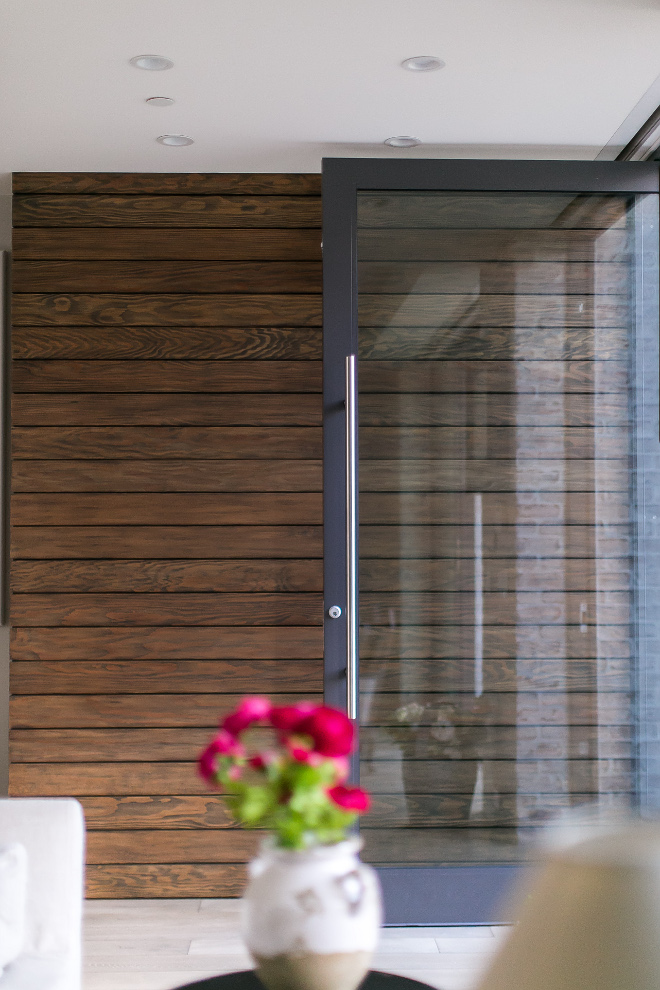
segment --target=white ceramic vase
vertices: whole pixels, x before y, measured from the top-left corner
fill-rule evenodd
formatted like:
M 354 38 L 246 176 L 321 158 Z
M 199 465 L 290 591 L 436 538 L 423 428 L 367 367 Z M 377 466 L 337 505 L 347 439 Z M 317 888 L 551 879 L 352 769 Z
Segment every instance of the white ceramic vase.
M 355 990 L 367 972 L 377 943 L 382 917 L 380 885 L 374 870 L 359 860 L 360 840 L 350 839 L 334 845 L 313 847 L 303 851 L 279 849 L 268 839 L 249 868 L 249 882 L 243 898 L 243 937 L 254 960 L 257 974 L 268 990 Z

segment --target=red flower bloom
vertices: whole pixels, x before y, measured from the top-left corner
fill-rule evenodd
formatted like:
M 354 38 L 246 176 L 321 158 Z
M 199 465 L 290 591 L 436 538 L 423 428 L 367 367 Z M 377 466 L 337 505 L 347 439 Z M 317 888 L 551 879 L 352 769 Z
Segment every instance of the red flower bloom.
M 322 762 L 322 758 L 320 754 L 312 750 L 307 749 L 301 746 L 290 746 L 290 753 L 292 758 L 298 762 L 306 764 L 313 767 L 319 766 Z
M 354 727 L 350 719 L 342 712 L 328 706 L 319 706 L 295 727 L 296 734 L 305 734 L 312 738 L 315 750 L 323 756 L 344 756 L 352 751 L 354 736 Z
M 368 811 L 370 804 L 370 799 L 368 794 L 360 788 L 342 785 L 337 785 L 327 791 L 327 793 L 334 803 L 345 810 L 354 811 L 359 813 Z
M 210 783 L 215 782 L 216 774 L 216 755 L 240 755 L 242 748 L 238 742 L 225 730 L 221 729 L 201 754 L 198 761 L 198 770 L 203 779 Z
M 316 706 L 310 703 L 303 702 L 293 706 L 273 707 L 270 713 L 270 722 L 272 726 L 281 732 L 286 733 L 295 732 L 299 723 L 309 715 L 316 710 Z
M 243 699 L 236 709 L 227 716 L 222 723 L 222 728 L 234 736 L 239 734 L 255 722 L 269 718 L 271 710 L 271 703 L 267 698 L 258 696 L 248 696 Z

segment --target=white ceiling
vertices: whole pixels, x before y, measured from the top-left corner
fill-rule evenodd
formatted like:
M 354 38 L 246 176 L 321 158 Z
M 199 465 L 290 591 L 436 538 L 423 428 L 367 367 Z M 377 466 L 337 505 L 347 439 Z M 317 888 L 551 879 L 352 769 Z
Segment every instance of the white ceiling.
M 0 174 L 15 170 L 246 171 L 319 171 L 322 156 L 493 157 L 576 158 L 615 157 L 617 146 L 602 150 L 617 132 L 619 148 L 660 100 L 656 79 L 660 73 L 660 0 L 31 0 L 0 0 Z M 144 53 L 167 54 L 176 66 L 165 72 L 142 72 L 127 64 L 131 56 Z M 401 59 L 420 54 L 440 55 L 448 67 L 432 73 L 411 73 L 400 68 Z M 425 142 L 421 148 L 403 152 L 383 148 L 382 140 L 396 134 L 413 134 Z M 196 143 L 186 148 L 161 147 L 154 139 L 163 132 L 188 133 Z M 152 108 L 143 101 L 154 94 L 175 97 L 172 108 Z

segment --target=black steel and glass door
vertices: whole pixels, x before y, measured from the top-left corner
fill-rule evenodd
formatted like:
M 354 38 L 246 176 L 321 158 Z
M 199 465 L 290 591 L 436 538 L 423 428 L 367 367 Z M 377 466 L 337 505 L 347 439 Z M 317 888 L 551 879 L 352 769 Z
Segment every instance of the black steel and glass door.
M 499 893 L 528 854 L 540 827 L 558 813 L 589 803 L 594 815 L 630 806 L 658 806 L 658 611 L 660 600 L 657 529 L 660 518 L 658 420 L 658 168 L 655 164 L 327 160 L 324 165 L 326 696 L 333 703 L 355 705 L 360 727 L 359 776 L 373 795 L 373 810 L 364 820 L 365 857 L 381 869 L 391 923 L 492 923 Z

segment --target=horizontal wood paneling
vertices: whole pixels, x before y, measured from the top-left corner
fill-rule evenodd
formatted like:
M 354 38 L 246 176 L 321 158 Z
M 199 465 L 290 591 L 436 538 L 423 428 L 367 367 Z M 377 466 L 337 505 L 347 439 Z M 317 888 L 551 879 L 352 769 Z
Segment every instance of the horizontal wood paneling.
M 228 828 L 228 813 L 196 773 L 195 759 L 222 717 L 244 693 L 267 691 L 283 704 L 322 690 L 320 176 L 154 175 L 36 173 L 15 178 L 13 439 L 12 718 L 11 794 L 76 794 L 88 815 L 88 895 L 97 897 L 236 896 L 244 884 L 243 861 L 251 855 L 258 837 Z M 183 759 L 172 731 L 190 737 Z
M 169 396 L 165 409 L 159 395 L 82 394 L 62 396 L 47 394 L 15 395 L 12 402 L 12 421 L 17 426 L 87 425 L 92 426 L 124 425 L 138 426 L 321 426 L 321 397 L 305 394 L 297 394 L 294 405 L 289 395 L 267 394 L 236 394 L 229 396 L 206 394 L 174 394 Z
M 321 326 L 321 298 L 315 294 L 243 294 L 235 293 L 213 294 L 81 294 L 18 293 L 14 298 L 13 317 L 14 325 L 39 326 L 129 325 L 140 326 L 185 325 L 190 323 L 196 326 L 230 326 L 252 327 L 256 325 L 289 326 Z
M 105 558 L 128 559 L 145 557 L 202 559 L 207 558 L 293 558 L 322 556 L 322 527 L 306 526 L 106 526 L 13 527 L 12 557 L 33 559 L 50 558 Z M 613 545 L 613 555 L 621 555 L 623 550 L 614 551 L 621 545 L 620 540 Z
M 117 392 L 121 393 L 148 392 L 165 393 L 174 392 L 251 393 L 319 393 L 321 389 L 321 362 L 210 361 L 29 361 L 13 361 L 13 392 Z
M 156 292 L 160 293 L 237 292 L 321 292 L 321 262 L 243 261 L 203 261 L 189 262 L 161 260 L 138 263 L 134 261 L 18 260 L 12 265 L 12 282 L 15 292 Z M 604 284 L 615 286 L 611 278 Z
M 124 327 L 108 329 L 80 327 L 36 328 L 17 327 L 12 336 L 12 351 L 15 359 L 121 359 L 152 360 L 156 359 L 241 360 L 247 358 L 277 360 L 319 360 L 321 356 L 321 333 L 317 330 L 266 328 L 178 328 Z
M 320 560 L 244 560 L 226 561 L 168 560 L 160 561 L 148 559 L 130 561 L 78 560 L 61 560 L 15 561 L 13 567 L 13 593 L 37 592 L 42 593 L 83 592 L 87 593 L 132 592 L 151 593 L 166 592 L 320 592 L 322 588 L 322 565 Z
M 244 890 L 247 876 L 245 866 L 236 864 L 221 864 L 213 862 L 201 864 L 189 864 L 185 863 L 171 864 L 145 865 L 132 863 L 125 865 L 104 864 L 88 866 L 86 870 L 86 892 L 88 897 L 105 899 L 138 898 L 209 898 L 240 897 Z
M 621 263 L 585 261 L 581 262 L 498 261 L 484 260 L 470 268 L 460 261 L 408 261 L 402 258 L 395 261 L 380 261 L 358 260 L 358 282 L 362 293 L 461 293 L 471 281 L 483 293 L 579 294 L 604 293 L 624 294 L 628 291 L 630 275 L 628 266 Z M 439 247 L 444 243 L 446 234 L 455 236 L 453 231 L 444 231 L 435 239 Z M 505 243 L 505 237 L 501 235 L 499 247 Z
M 322 634 L 319 627 L 269 626 L 262 627 L 224 626 L 221 633 L 211 627 L 160 626 L 120 628 L 115 626 L 106 628 L 15 628 L 12 632 L 11 656 L 15 660 L 39 660 L 45 657 L 64 660 L 87 659 L 109 660 L 124 659 L 146 660 L 159 659 L 257 659 L 268 660 L 286 657 L 293 660 L 322 657 Z
M 135 195 L 140 193 L 201 195 L 226 194 L 283 195 L 302 195 L 321 196 L 321 176 L 316 174 L 260 173 L 171 173 L 115 173 L 109 172 L 87 173 L 17 172 L 12 175 L 14 195 L 27 194 L 88 194 L 121 193 Z
M 128 227 L 281 228 L 296 227 L 319 228 L 321 221 L 320 198 L 313 196 L 226 195 L 181 196 L 176 194 L 148 196 L 134 194 L 129 196 L 100 194 L 95 196 L 57 195 L 19 195 L 14 197 L 13 224 L 17 227 Z
M 300 492 L 321 491 L 322 481 L 321 460 L 212 460 L 208 461 L 180 460 L 131 460 L 99 461 L 86 460 L 46 461 L 40 459 L 29 461 L 14 460 L 12 476 L 13 491 L 52 492 L 203 492 Z
M 321 428 L 284 427 L 276 430 L 270 427 L 151 427 L 90 427 L 83 430 L 63 427 L 16 427 L 13 431 L 12 446 L 13 456 L 18 459 L 42 458 L 60 460 L 84 458 L 99 459 L 134 458 L 138 459 L 151 457 L 204 459 L 233 458 L 239 451 L 245 458 L 320 458 L 322 451 Z
M 215 261 L 272 260 L 317 261 L 321 260 L 321 234 L 319 229 L 227 229 L 195 229 L 173 228 L 153 229 L 105 228 L 101 237 L 98 230 L 81 228 L 15 228 L 13 234 L 13 255 L 14 259 L 83 260 L 175 260 L 184 263 L 192 260 Z

